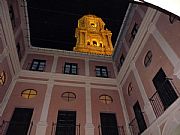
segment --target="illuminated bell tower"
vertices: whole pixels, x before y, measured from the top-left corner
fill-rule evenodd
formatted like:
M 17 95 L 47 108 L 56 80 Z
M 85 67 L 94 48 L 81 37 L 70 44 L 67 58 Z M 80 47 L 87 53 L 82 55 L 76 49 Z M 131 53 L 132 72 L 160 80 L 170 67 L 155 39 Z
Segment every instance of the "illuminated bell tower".
M 111 38 L 112 34 L 109 30 L 104 28 L 105 24 L 102 20 L 102 19 L 97 17 L 94 15 L 86 15 L 84 16 L 78 20 L 78 28 L 76 28 L 75 36 L 77 40 L 76 43 L 76 47 L 73 48 L 74 51 L 88 53 L 102 55 L 112 55 L 113 48 Z

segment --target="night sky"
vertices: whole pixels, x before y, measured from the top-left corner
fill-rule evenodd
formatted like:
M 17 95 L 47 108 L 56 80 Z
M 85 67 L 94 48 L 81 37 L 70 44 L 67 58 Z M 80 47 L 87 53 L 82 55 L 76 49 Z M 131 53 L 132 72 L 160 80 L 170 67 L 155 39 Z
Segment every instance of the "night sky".
M 105 25 L 112 33 L 112 42 L 114 46 L 125 14 L 128 6 L 128 0 L 27 0 L 28 8 L 28 12 L 30 29 L 30 33 L 31 45 L 34 46 L 41 47 L 58 49 L 65 50 L 72 50 L 76 43 L 75 34 L 75 29 L 77 26 L 78 19 L 87 14 L 92 14 L 102 18 L 106 25 Z

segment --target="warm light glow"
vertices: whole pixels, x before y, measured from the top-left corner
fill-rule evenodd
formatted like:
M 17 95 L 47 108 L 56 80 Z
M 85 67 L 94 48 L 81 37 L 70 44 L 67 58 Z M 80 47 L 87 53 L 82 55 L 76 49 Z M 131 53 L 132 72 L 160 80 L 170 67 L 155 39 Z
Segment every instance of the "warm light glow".
M 37 97 L 37 91 L 33 89 L 27 89 L 23 91 L 22 91 L 21 95 L 23 98 L 30 99 L 35 97 L 36 95 Z
M 139 2 L 143 2 L 143 1 L 154 5 L 166 10 L 178 16 L 180 16 L 180 0 L 135 0 L 133 1 Z

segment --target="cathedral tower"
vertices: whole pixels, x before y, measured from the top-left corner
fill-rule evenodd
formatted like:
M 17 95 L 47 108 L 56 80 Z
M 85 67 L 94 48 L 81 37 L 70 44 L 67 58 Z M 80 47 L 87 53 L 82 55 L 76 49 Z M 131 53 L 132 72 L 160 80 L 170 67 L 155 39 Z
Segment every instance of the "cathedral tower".
M 105 29 L 105 24 L 102 20 L 102 19 L 94 15 L 86 15 L 84 16 L 78 20 L 78 28 L 76 28 L 75 36 L 77 40 L 76 43 L 76 47 L 73 48 L 74 51 L 81 52 L 96 54 L 101 55 L 111 55 L 113 50 L 112 42 L 111 40 L 112 32 L 107 29 Z

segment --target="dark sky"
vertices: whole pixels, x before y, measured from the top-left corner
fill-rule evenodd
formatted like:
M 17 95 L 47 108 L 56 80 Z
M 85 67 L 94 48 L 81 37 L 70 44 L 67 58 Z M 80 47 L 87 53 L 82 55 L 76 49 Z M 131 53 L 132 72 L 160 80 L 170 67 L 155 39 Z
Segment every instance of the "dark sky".
M 27 0 L 28 8 L 28 12 L 30 27 L 30 33 L 31 45 L 40 47 L 60 49 L 63 50 L 72 50 L 76 43 L 75 34 L 75 29 L 77 26 L 78 19 L 87 14 L 92 14 L 102 18 L 105 23 L 107 28 L 112 31 L 112 41 L 113 45 L 114 45 L 124 17 L 126 11 L 128 6 L 128 0 Z

